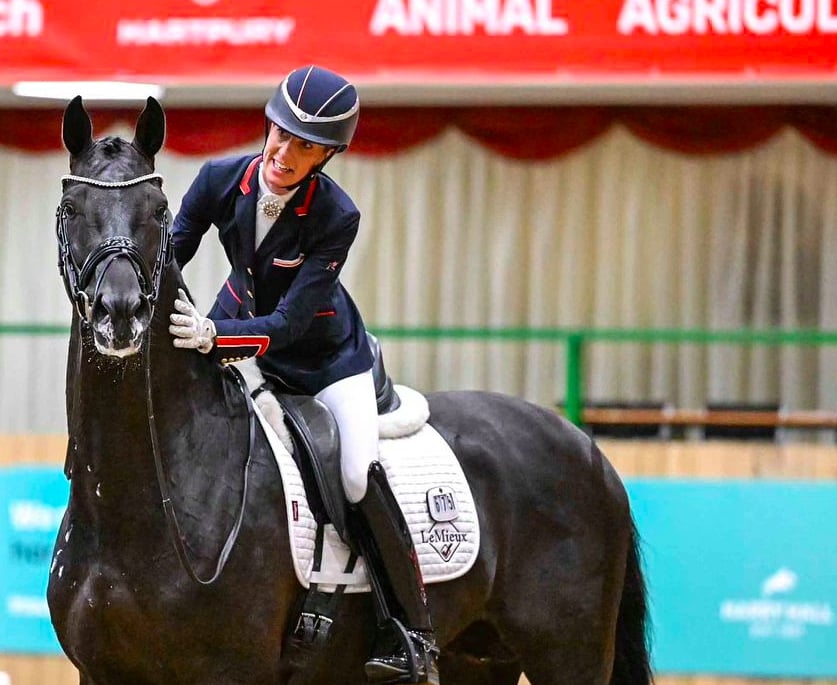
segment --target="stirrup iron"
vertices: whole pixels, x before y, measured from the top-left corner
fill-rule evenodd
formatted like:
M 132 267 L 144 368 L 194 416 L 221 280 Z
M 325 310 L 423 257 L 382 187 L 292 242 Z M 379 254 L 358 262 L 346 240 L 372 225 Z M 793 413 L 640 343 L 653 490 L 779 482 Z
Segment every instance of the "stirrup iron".
M 438 647 L 420 632 L 406 629 L 398 619 L 390 618 L 380 629 L 389 631 L 398 644 L 391 655 L 374 656 L 366 662 L 365 671 L 369 685 L 386 685 L 396 683 L 439 685 L 437 661 L 439 653 Z

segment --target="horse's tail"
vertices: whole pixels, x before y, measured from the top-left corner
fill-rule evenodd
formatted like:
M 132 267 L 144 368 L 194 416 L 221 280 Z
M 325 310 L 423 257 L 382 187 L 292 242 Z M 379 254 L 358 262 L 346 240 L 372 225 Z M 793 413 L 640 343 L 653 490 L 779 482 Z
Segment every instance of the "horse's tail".
M 646 586 L 642 569 L 638 535 L 635 524 L 632 519 L 630 538 L 623 588 L 617 618 L 615 656 L 610 685 L 648 685 L 653 682 L 650 654 L 650 641 Z

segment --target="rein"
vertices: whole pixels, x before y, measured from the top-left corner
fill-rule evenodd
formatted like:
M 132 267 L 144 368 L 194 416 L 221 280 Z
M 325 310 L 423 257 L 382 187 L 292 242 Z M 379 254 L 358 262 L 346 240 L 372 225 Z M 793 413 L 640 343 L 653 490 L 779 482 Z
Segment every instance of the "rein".
M 94 288 L 94 303 L 103 278 L 116 259 L 127 258 L 136 272 L 142 293 L 149 305 L 152 318 L 159 293 L 163 270 L 172 260 L 172 238 L 168 225 L 168 214 L 164 213 L 160 225 L 160 242 L 153 269 L 150 273 L 136 242 L 126 236 L 117 236 L 106 239 L 91 252 L 79 269 L 70 249 L 66 225 L 68 209 L 62 202 L 56 211 L 56 230 L 59 247 L 59 268 L 68 296 L 80 315 L 82 323 L 89 323 L 93 308 L 84 290 L 101 262 L 105 262 Z M 239 534 L 243 521 L 248 490 L 249 474 L 255 443 L 255 415 L 252 400 L 241 372 L 232 366 L 223 367 L 233 374 L 245 399 L 248 412 L 248 455 L 245 464 L 241 502 L 238 516 L 220 552 L 215 571 L 210 578 L 201 578 L 195 570 L 188 556 L 182 532 L 178 522 L 161 453 L 151 390 L 151 357 L 148 345 L 143 351 L 144 358 L 147 417 L 157 480 L 169 533 L 181 565 L 194 582 L 204 586 L 212 584 L 220 577 Z M 149 174 L 124 181 L 106 181 L 75 175 L 61 176 L 62 183 L 73 181 L 103 188 L 123 188 L 154 180 L 162 181 L 161 174 Z M 81 360 L 81 340 L 77 361 L 80 372 Z
M 238 516 L 219 555 L 215 571 L 209 579 L 200 578 L 188 558 L 183 535 L 177 520 L 164 467 L 162 462 L 151 391 L 151 366 L 149 361 L 146 365 L 146 398 L 148 419 L 157 478 L 163 506 L 170 534 L 181 565 L 193 581 L 201 585 L 208 586 L 215 582 L 220 576 L 236 541 L 243 521 L 248 488 L 250 464 L 252 460 L 255 438 L 255 415 L 252 400 L 246 386 L 246 382 L 238 369 L 229 366 L 224 368 L 233 373 L 244 396 L 247 404 L 249 429 L 248 454 L 244 469 L 244 476 L 241 503 Z

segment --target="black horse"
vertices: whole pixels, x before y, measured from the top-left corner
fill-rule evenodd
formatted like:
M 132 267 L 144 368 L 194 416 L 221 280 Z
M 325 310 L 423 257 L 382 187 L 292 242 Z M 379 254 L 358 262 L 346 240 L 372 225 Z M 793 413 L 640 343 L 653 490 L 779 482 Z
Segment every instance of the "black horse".
M 138 121 L 132 143 L 113 136 L 93 141 L 91 120 L 78 96 L 65 108 L 62 137 L 71 157 L 57 219 L 60 270 L 74 307 L 67 368 L 68 462 L 71 491 L 49 575 L 48 602 L 59 642 L 80 673 L 81 685 L 231 685 L 291 683 L 359 684 L 375 632 L 375 611 L 369 594 L 342 595 L 327 642 L 312 653 L 286 648 L 289 627 L 296 619 L 303 590 L 292 571 L 281 481 L 263 431 L 250 422 L 249 400 L 234 374 L 202 354 L 173 348 L 167 320 L 183 279 L 170 255 L 169 214 L 160 176 L 154 173 L 154 157 L 163 144 L 165 125 L 162 107 L 150 97 Z M 628 497 L 618 476 L 591 438 L 550 411 L 508 396 L 482 392 L 447 392 L 429 395 L 431 423 L 458 456 L 478 506 L 482 541 L 474 568 L 458 579 L 428 586 L 428 600 L 441 651 L 440 672 L 442 684 L 515 685 L 523 672 L 534 685 L 642 685 L 652 682 L 646 634 L 646 595 Z

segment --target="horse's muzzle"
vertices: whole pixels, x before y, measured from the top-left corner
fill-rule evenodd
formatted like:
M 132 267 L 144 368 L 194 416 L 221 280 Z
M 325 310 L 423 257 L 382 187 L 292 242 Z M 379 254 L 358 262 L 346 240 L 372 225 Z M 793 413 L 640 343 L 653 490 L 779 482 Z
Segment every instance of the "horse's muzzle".
M 126 357 L 138 352 L 151 319 L 152 309 L 147 297 L 143 294 L 135 270 L 126 261 L 110 269 L 109 273 L 101 281 L 90 311 L 90 322 L 96 347 L 101 354 L 120 357 Z

